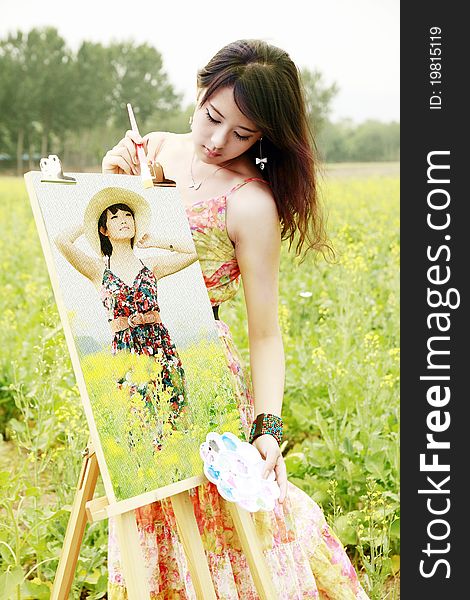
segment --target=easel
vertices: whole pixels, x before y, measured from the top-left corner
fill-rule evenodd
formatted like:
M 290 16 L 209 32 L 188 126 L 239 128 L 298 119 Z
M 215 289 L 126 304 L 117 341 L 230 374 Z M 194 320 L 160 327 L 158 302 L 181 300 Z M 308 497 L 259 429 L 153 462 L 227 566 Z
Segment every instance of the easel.
M 150 597 L 146 579 L 133 509 L 120 513 L 115 504 L 114 510 L 105 497 L 93 499 L 99 472 L 98 460 L 90 442 L 85 451 L 77 488 L 51 595 L 51 600 L 68 600 L 78 559 L 86 523 L 99 521 L 115 513 L 122 564 L 129 600 L 142 600 Z M 203 600 L 216 600 L 216 595 L 189 495 L 186 490 L 170 496 L 180 536 L 188 562 L 188 566 L 196 593 L 197 598 Z M 228 507 L 259 596 L 261 600 L 274 600 L 278 598 L 258 540 L 255 528 L 250 514 L 234 503 L 225 502 Z M 204 476 L 194 478 L 194 487 L 206 481 Z
M 25 180 L 39 236 L 48 267 L 52 285 L 63 327 L 89 427 L 91 439 L 97 443 L 89 442 L 85 451 L 77 488 L 51 595 L 51 600 L 68 600 L 87 520 L 91 523 L 114 516 L 121 558 L 121 563 L 129 600 L 145 600 L 150 598 L 150 594 L 139 539 L 134 510 L 155 501 L 170 497 L 179 533 L 198 600 L 216 600 L 216 594 L 188 491 L 208 481 L 203 474 L 121 501 L 116 500 L 94 420 L 86 386 L 62 296 L 47 233 L 34 186 L 33 173 L 27 173 Z M 278 598 L 258 540 L 253 521 L 249 513 L 231 502 L 226 502 L 233 521 L 257 591 L 261 600 L 274 600 Z M 100 473 L 108 496 L 93 499 L 99 473 Z M 73 178 L 65 178 L 60 170 L 50 181 L 71 184 Z M 165 179 L 162 170 L 157 185 L 170 186 L 171 182 Z

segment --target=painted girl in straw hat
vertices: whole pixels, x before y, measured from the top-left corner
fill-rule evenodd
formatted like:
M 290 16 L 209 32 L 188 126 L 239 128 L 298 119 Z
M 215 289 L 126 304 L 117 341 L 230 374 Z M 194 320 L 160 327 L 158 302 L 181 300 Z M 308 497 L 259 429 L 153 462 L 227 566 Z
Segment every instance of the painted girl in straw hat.
M 72 266 L 91 281 L 100 293 L 105 308 L 113 337 L 112 348 L 113 353 L 124 350 L 156 357 L 162 366 L 162 384 L 164 389 L 170 389 L 173 422 L 185 404 L 184 372 L 180 359 L 166 327 L 162 322 L 157 297 L 157 281 L 188 266 L 198 259 L 192 244 L 181 242 L 170 244 L 155 240 L 148 232 L 151 220 L 151 208 L 142 196 L 123 188 L 109 187 L 101 190 L 92 197 L 85 211 L 83 224 L 63 232 L 56 239 L 57 247 Z M 139 248 L 157 248 L 169 251 L 165 256 L 138 258 L 134 252 L 135 245 Z M 78 248 L 74 242 L 83 234 L 98 256 L 93 257 Z

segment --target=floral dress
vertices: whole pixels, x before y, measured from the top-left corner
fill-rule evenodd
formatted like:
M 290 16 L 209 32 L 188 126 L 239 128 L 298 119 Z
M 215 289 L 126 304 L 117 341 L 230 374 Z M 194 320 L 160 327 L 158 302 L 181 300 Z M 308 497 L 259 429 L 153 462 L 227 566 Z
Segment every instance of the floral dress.
M 125 380 L 117 382 L 120 387 L 127 386 L 131 395 L 137 390 L 142 398 L 142 419 L 147 427 L 151 423 L 155 429 L 154 445 L 156 449 L 161 448 L 160 441 L 164 423 L 158 423 L 156 416 L 158 401 L 158 390 L 170 392 L 170 414 L 168 420 L 170 426 L 174 424 L 183 407 L 187 405 L 184 372 L 181 361 L 167 329 L 162 322 L 127 327 L 115 333 L 111 343 L 113 353 L 124 351 L 155 357 L 161 366 L 161 371 L 158 382 L 153 381 L 146 385 L 141 385 L 136 389 Z M 151 311 L 160 312 L 157 297 L 157 280 L 152 271 L 143 264 L 132 285 L 128 285 L 110 270 L 108 258 L 108 265 L 103 274 L 101 298 L 108 315 L 108 322 L 124 317 L 124 321 L 136 314 L 145 314 Z M 130 440 L 130 446 L 134 445 L 137 440 Z
M 319 506 L 304 492 L 289 482 L 287 496 L 283 505 L 276 503 L 274 511 L 251 513 L 266 561 L 281 600 L 319 599 L 324 600 L 368 600 L 344 549 L 329 527 Z M 214 484 L 208 482 L 190 491 L 190 495 L 217 597 L 221 600 L 255 600 L 259 598 L 230 515 Z M 136 510 L 136 517 L 152 600 L 197 599 L 169 499 L 156 502 Z M 240 283 L 240 274 L 233 246 L 228 236 L 225 221 L 227 197 L 249 182 L 262 180 L 251 178 L 240 183 L 226 194 L 197 203 L 187 208 L 187 214 L 211 304 L 215 307 L 235 296 Z M 242 422 L 248 437 L 254 413 L 251 384 L 245 373 L 228 327 L 223 321 L 216 320 L 217 330 L 225 351 L 228 366 L 235 375 L 237 397 Z M 109 571 L 108 596 L 109 600 L 125 600 L 127 596 L 119 559 L 119 551 L 113 523 L 110 519 L 108 567 Z

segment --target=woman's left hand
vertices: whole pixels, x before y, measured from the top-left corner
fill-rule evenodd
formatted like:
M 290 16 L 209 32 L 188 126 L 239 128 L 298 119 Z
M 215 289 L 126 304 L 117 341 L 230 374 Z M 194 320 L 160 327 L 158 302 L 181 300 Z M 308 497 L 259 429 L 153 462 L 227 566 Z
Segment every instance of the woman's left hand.
M 280 495 L 279 502 L 283 503 L 287 494 L 287 476 L 285 463 L 277 441 L 271 434 L 265 434 L 256 438 L 252 445 L 255 446 L 263 458 L 266 462 L 263 478 L 267 478 L 270 472 L 274 469 L 277 483 L 280 489 Z
M 136 243 L 137 248 L 148 248 L 153 246 L 153 242 L 149 234 L 145 233 Z

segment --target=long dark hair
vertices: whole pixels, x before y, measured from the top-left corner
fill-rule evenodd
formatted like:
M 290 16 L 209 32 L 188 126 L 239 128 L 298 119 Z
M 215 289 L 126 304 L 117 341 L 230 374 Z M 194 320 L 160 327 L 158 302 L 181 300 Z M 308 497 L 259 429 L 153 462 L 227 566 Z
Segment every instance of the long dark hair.
M 325 232 L 324 221 L 317 186 L 317 172 L 316 147 L 308 122 L 305 98 L 298 69 L 285 51 L 260 40 L 238 40 L 222 48 L 198 73 L 198 88 L 205 90 L 200 103 L 201 107 L 218 89 L 226 87 L 233 88 L 234 99 L 240 111 L 262 131 L 262 154 L 268 159 L 262 174 L 269 183 L 274 196 L 280 218 L 282 239 L 289 239 L 289 250 L 297 234 L 295 249 L 296 255 L 300 255 L 305 244 L 305 252 L 310 249 L 319 250 L 326 259 L 326 254 L 335 255 Z M 259 153 L 259 143 L 255 143 L 247 152 L 254 162 Z
M 98 230 L 100 241 L 101 251 L 104 256 L 110 257 L 113 251 L 112 244 L 108 237 L 102 234 L 100 230 L 102 228 L 107 229 L 107 211 L 109 211 L 114 215 L 119 210 L 130 212 L 134 219 L 134 213 L 132 209 L 127 205 L 122 203 L 118 203 L 110 206 L 105 209 L 102 213 L 98 221 Z M 131 240 L 131 248 L 133 248 L 134 242 L 134 236 Z

